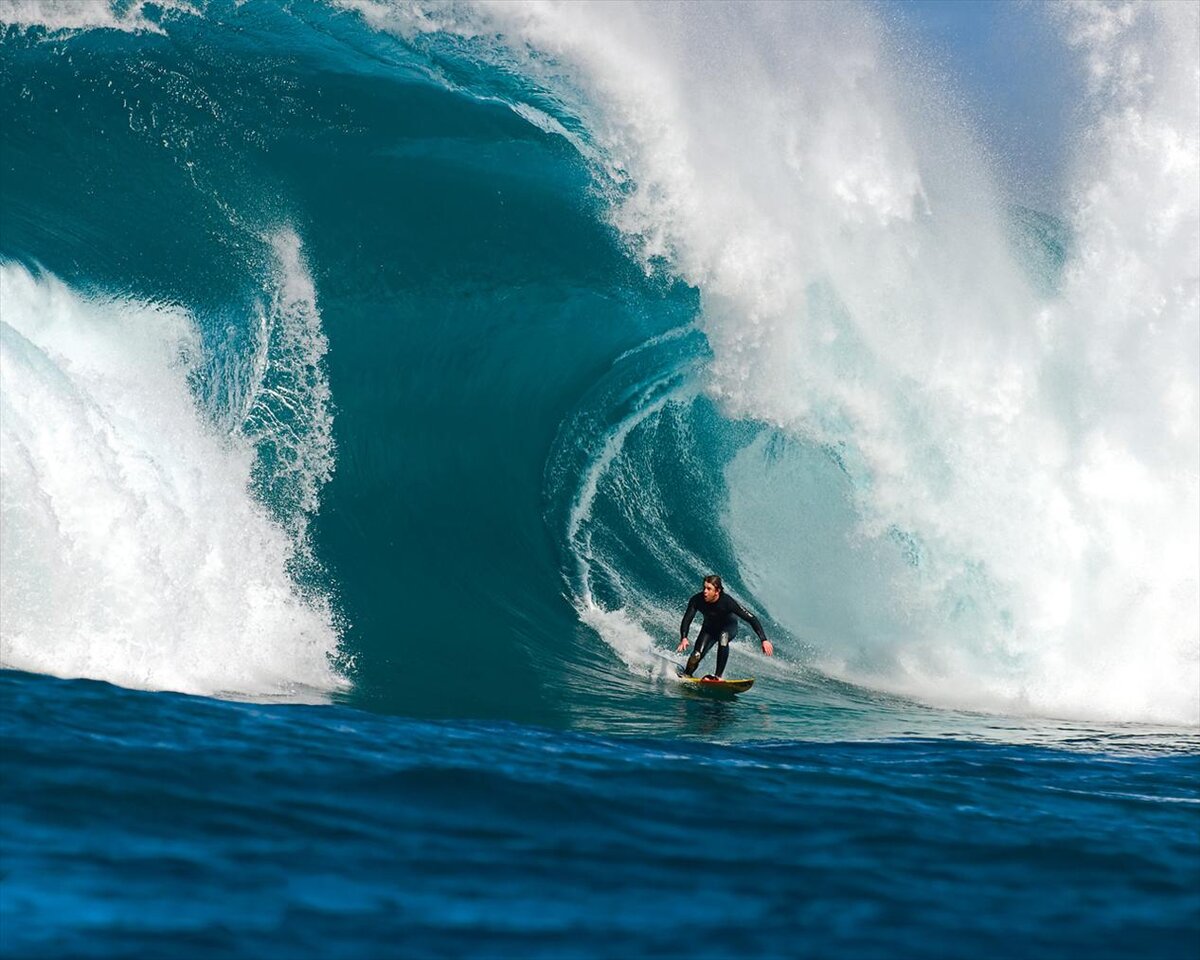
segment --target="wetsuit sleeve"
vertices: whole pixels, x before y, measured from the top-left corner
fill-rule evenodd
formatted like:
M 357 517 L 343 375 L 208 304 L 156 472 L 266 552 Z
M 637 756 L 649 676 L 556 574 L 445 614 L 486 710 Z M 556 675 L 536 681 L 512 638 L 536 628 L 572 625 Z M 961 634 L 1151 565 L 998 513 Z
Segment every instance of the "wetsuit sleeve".
M 680 637 L 687 637 L 691 625 L 697 610 L 697 603 L 696 596 L 690 597 L 690 599 L 681 623 L 680 630 Z
M 751 626 L 760 640 L 766 642 L 767 638 L 760 622 L 754 614 L 747 611 L 733 599 L 729 598 L 732 612 Z

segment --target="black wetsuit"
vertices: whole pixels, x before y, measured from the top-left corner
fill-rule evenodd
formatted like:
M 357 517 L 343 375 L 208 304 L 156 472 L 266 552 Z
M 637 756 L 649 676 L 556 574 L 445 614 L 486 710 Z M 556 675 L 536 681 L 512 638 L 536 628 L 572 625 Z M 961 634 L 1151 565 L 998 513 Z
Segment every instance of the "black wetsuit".
M 685 675 L 691 676 L 702 659 L 714 643 L 718 644 L 716 676 L 722 676 L 728 659 L 730 642 L 736 635 L 737 627 L 736 618 L 740 618 L 751 625 L 761 642 L 767 639 L 758 618 L 747 611 L 725 592 L 720 593 L 714 602 L 707 603 L 702 592 L 691 597 L 680 627 L 680 636 L 686 638 L 696 613 L 701 612 L 703 623 L 684 671 Z

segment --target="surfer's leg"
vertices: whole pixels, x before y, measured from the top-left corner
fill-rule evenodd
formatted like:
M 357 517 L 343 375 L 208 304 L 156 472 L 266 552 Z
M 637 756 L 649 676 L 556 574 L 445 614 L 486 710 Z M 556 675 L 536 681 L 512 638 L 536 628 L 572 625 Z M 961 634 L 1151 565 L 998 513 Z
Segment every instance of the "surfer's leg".
M 718 642 L 718 648 L 716 670 L 716 675 L 718 678 L 722 677 L 729 657 L 729 646 L 732 639 L 736 634 L 736 626 L 724 629 L 720 634 Z
M 684 671 L 685 676 L 691 677 L 701 661 L 716 638 L 712 633 L 707 632 L 702 629 L 698 635 Z

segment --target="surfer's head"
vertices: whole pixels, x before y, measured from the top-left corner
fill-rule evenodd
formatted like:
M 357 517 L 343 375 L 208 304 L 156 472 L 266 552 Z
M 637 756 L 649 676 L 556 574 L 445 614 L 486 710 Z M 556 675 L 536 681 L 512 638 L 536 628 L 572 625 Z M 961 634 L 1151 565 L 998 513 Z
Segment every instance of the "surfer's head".
M 706 602 L 713 602 L 718 598 L 724 588 L 720 576 L 714 575 L 709 575 L 704 578 L 703 585 L 703 595 Z

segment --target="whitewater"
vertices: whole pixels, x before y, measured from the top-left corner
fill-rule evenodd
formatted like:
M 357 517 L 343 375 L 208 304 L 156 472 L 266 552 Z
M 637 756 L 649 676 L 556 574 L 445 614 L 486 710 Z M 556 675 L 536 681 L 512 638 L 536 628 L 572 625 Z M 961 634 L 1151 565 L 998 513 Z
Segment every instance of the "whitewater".
M 0 0 L 0 728 L 4 741 L 0 945 L 6 956 L 607 956 L 617 936 L 632 955 L 1191 957 L 1200 934 L 1197 761 L 1200 756 L 1200 7 L 1191 3 L 1066 2 L 1061 4 L 408 2 L 400 0 Z M 757 680 L 737 701 L 689 697 L 672 681 L 680 615 L 709 572 L 761 618 L 777 654 L 768 659 L 743 627 L 729 669 Z

